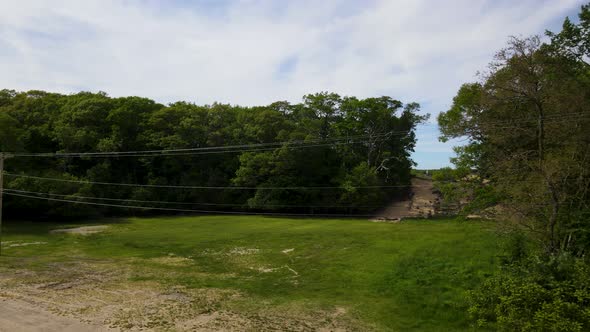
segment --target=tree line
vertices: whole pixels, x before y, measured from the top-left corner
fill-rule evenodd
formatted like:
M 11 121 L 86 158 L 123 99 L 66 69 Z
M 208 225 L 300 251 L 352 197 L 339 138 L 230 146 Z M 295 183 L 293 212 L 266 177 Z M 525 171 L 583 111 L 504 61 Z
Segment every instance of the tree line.
M 459 202 L 467 196 L 472 202 L 466 207 L 470 213 L 494 209 L 511 235 L 500 272 L 471 294 L 471 312 L 478 325 L 492 325 L 503 330 L 536 331 L 582 331 L 590 329 L 590 267 L 588 260 L 590 241 L 590 3 L 582 7 L 577 24 L 566 18 L 560 33 L 547 32 L 547 42 L 536 36 L 510 39 L 506 48 L 500 50 L 477 82 L 467 83 L 460 88 L 449 110 L 440 114 L 438 118 L 443 140 L 467 136 L 468 144 L 456 148 L 455 170 L 445 172 L 445 181 L 454 178 L 468 179 L 442 187 Z
M 136 211 L 104 206 L 75 204 L 10 195 L 16 193 L 69 200 L 105 202 L 97 199 L 110 199 L 109 203 L 191 210 L 226 211 L 262 211 L 304 213 L 358 213 L 374 210 L 394 197 L 406 194 L 413 162 L 410 157 L 416 142 L 415 127 L 426 117 L 418 115 L 419 105 L 414 103 L 405 104 L 389 97 L 359 99 L 326 92 L 306 95 L 301 103 L 276 102 L 266 106 L 246 107 L 226 104 L 198 105 L 187 102 L 177 102 L 166 105 L 141 97 L 112 98 L 105 93 L 82 92 L 69 95 L 39 91 L 18 92 L 13 90 L 0 90 L 0 151 L 22 154 L 5 162 L 5 210 L 9 217 L 54 216 L 69 217 L 115 215 Z M 182 152 L 124 155 L 68 155 L 68 153 L 146 151 L 170 150 L 195 149 Z M 96 183 L 146 184 L 151 186 L 114 186 Z M 164 188 L 160 186 L 188 186 L 199 186 L 208 188 Z M 34 154 L 58 152 L 60 156 L 40 156 Z M 153 202 L 178 202 L 174 205 Z M 47 193 L 51 196 L 30 193 Z

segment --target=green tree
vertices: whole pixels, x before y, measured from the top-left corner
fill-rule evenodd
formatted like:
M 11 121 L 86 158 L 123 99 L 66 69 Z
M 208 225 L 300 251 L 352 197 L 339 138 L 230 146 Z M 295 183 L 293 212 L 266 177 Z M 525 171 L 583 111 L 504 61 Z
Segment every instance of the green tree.
M 579 15 L 579 23 L 575 24 L 567 17 L 562 26 L 562 30 L 557 34 L 550 31 L 546 33 L 551 39 L 551 44 L 547 46 L 554 52 L 558 54 L 569 58 L 577 62 L 590 66 L 589 60 L 590 50 L 590 3 L 582 6 Z
M 507 48 L 499 52 L 491 66 L 491 70 L 482 83 L 463 86 L 456 97 L 452 108 L 438 117 L 444 138 L 468 136 L 471 144 L 459 150 L 458 161 L 464 165 L 476 165 L 481 175 L 490 179 L 505 199 L 504 203 L 526 227 L 542 231 L 539 235 L 539 239 L 550 253 L 582 244 L 571 242 L 572 237 L 583 236 L 584 231 L 579 232 L 579 221 L 572 221 L 572 211 L 584 209 L 588 198 L 580 192 L 589 178 L 587 173 L 588 165 L 586 156 L 590 151 L 587 128 L 589 119 L 583 114 L 589 114 L 588 101 L 589 81 L 578 79 L 584 75 L 583 67 L 567 58 L 556 56 L 543 47 L 538 38 L 512 39 Z
M 470 293 L 470 313 L 480 327 L 486 325 L 508 331 L 586 331 L 590 326 L 587 250 L 590 246 L 590 225 L 588 221 L 590 210 L 590 131 L 590 72 L 588 64 L 588 37 L 589 5 L 584 5 L 578 26 L 566 19 L 563 31 L 557 34 L 549 33 L 551 44 L 542 44 L 538 37 L 511 39 L 507 47 L 499 52 L 480 82 L 463 86 L 458 93 L 450 110 L 438 116 L 443 139 L 465 137 L 469 139 L 468 145 L 460 149 L 455 162 L 459 165 L 471 165 L 487 183 L 474 193 L 493 204 L 499 203 L 505 212 L 502 217 L 517 222 L 521 227 L 515 231 L 526 230 L 527 238 L 536 241 L 530 249 L 521 241 L 516 241 L 503 260 L 502 268 L 479 288 Z
M 323 212 L 340 212 L 362 205 L 379 205 L 381 201 L 399 194 L 402 190 L 357 190 L 354 186 L 408 184 L 411 164 L 410 154 L 415 144 L 414 128 L 422 118 L 416 114 L 419 107 L 415 104 L 405 105 L 389 97 L 358 99 L 325 92 L 305 96 L 302 103 L 276 102 L 266 106 L 244 107 L 225 104 L 200 105 L 184 102 L 162 105 L 149 99 L 138 97 L 111 98 L 105 93 L 80 92 L 69 96 L 38 91 L 19 92 L 3 89 L 0 93 L 0 126 L 3 149 L 37 152 L 112 152 L 206 148 L 198 153 L 189 152 L 127 155 L 104 157 L 14 158 L 6 165 L 9 170 L 37 176 L 85 181 L 183 186 L 190 184 L 214 187 L 248 186 L 255 187 L 299 187 L 294 189 L 188 189 L 80 184 L 67 182 L 27 181 L 13 177 L 8 179 L 10 188 L 58 194 L 71 198 L 81 196 L 124 200 L 129 199 L 180 202 L 184 208 L 213 209 L 251 208 L 295 212 L 313 212 L 305 206 L 344 206 L 344 208 L 324 209 Z M 40 200 L 10 199 L 9 209 L 13 211 L 48 211 L 52 214 L 87 215 L 125 213 L 117 208 L 72 206 L 66 210 L 67 203 L 49 202 Z M 329 189 L 311 189 L 307 187 L 333 187 Z
M 21 150 L 23 145 L 21 141 L 21 138 L 24 131 L 19 128 L 19 123 L 13 118 L 8 114 L 0 111 L 0 151 L 17 151 Z

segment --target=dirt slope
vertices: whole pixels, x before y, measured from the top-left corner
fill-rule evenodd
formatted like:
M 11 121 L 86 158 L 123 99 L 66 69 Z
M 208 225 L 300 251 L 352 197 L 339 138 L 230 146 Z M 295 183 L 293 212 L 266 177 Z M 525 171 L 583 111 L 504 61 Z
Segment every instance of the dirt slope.
M 437 194 L 433 193 L 433 184 L 432 180 L 414 177 L 412 180 L 412 195 L 410 199 L 403 201 L 395 201 L 378 213 L 374 220 L 397 220 L 410 217 L 428 217 L 436 214 L 436 205 L 439 198 Z

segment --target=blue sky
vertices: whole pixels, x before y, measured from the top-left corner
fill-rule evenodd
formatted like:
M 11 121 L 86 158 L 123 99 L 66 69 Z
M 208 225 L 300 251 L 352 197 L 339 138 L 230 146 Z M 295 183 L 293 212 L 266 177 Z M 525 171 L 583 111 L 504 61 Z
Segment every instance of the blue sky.
M 0 87 L 21 90 L 39 89 L 67 93 L 83 90 L 104 91 L 113 96 L 141 95 L 163 102 L 186 100 L 202 104 L 216 101 L 244 105 L 260 105 L 279 100 L 299 102 L 304 94 L 325 91 L 360 97 L 387 95 L 405 102 L 420 102 L 423 112 L 432 114 L 431 123 L 420 126 L 414 159 L 420 168 L 436 168 L 449 165 L 453 145 L 461 142 L 439 143 L 435 122 L 437 113 L 447 110 L 455 93 L 462 83 L 477 80 L 476 72 L 485 69 L 493 54 L 503 46 L 510 35 L 543 34 L 545 29 L 558 30 L 565 16 L 575 17 L 583 0 L 323 0 L 267 0 L 84 0 L 21 0 L 0 2 Z

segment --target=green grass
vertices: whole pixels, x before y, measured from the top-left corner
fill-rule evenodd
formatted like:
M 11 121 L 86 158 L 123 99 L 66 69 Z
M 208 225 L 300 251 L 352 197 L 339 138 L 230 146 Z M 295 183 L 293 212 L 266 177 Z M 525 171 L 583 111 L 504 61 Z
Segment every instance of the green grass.
M 383 330 L 404 331 L 449 331 L 470 329 L 466 314 L 465 291 L 474 288 L 494 269 L 498 246 L 491 224 L 479 222 L 460 222 L 452 220 L 410 221 L 399 224 L 370 223 L 365 220 L 297 219 L 236 216 L 187 217 L 112 220 L 107 232 L 86 236 L 47 233 L 50 229 L 67 227 L 56 223 L 11 222 L 4 226 L 3 241 L 48 242 L 42 245 L 5 248 L 0 263 L 0 271 L 12 268 L 42 269 L 58 262 L 70 263 L 80 260 L 108 260 L 114 263 L 129 266 L 136 271 L 129 281 L 155 280 L 166 285 L 179 285 L 191 288 L 217 288 L 237 290 L 256 300 L 242 303 L 243 311 L 265 305 L 277 306 L 302 305 L 312 308 L 346 307 L 355 318 Z M 152 258 L 166 257 L 190 257 L 190 264 L 170 266 Z M 262 273 L 259 269 L 276 269 L 269 273 Z M 295 249 L 287 254 L 281 251 L 291 248 Z M 240 250 L 246 254 L 234 254 Z

